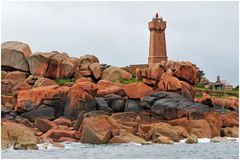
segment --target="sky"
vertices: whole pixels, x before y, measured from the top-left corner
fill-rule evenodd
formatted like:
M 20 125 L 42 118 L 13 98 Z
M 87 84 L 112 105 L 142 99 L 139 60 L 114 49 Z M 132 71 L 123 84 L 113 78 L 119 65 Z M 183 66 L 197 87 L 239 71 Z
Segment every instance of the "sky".
M 235 86 L 239 84 L 239 36 L 239 15 L 238 2 L 209 2 L 205 1 L 199 2 L 194 1 L 182 2 L 153 1 L 149 2 L 144 1 L 126 2 L 111 1 L 107 2 L 63 2 L 44 1 L 38 2 L 23 2 L 3 1 L 1 13 L 1 41 L 3 42 L 12 40 L 27 43 L 33 52 L 40 52 L 55 51 L 66 52 L 69 56 L 78 58 L 83 55 L 88 54 L 94 54 L 99 58 L 100 62 L 114 66 L 127 66 L 131 64 L 147 64 L 150 33 L 148 29 L 148 23 L 157 11 L 167 22 L 167 27 L 165 31 L 166 38 L 168 59 L 178 61 L 190 61 L 198 66 L 205 73 L 207 78 L 211 81 L 215 81 L 218 74 L 222 79 L 226 80 L 231 84 Z

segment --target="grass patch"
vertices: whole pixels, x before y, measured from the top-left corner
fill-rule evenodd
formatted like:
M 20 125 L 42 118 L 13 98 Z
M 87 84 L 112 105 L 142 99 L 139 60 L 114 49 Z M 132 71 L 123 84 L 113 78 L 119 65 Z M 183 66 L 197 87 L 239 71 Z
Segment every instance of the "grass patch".
M 69 82 L 74 82 L 74 79 L 56 79 L 55 82 L 59 85 L 61 86 Z
M 112 82 L 119 82 L 124 84 L 128 84 L 138 82 L 142 82 L 142 80 L 137 80 L 133 77 L 130 77 L 132 78 L 128 80 L 122 79 L 120 79 Z

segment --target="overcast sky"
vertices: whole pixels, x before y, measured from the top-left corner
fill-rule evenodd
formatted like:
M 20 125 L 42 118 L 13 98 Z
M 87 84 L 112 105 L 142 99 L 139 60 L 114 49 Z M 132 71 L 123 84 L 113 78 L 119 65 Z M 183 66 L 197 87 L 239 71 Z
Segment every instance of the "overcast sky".
M 66 52 L 73 57 L 79 57 L 85 54 L 94 54 L 99 58 L 101 63 L 105 63 L 114 66 L 126 66 L 130 64 L 143 64 L 147 63 L 148 52 L 149 48 L 149 36 L 148 23 L 157 11 L 167 22 L 167 28 L 165 32 L 167 44 L 167 52 L 169 60 L 186 61 L 190 61 L 194 63 L 206 73 L 206 77 L 212 81 L 216 80 L 217 75 L 220 75 L 221 79 L 225 79 L 234 85 L 238 84 L 238 77 L 239 72 L 238 67 L 239 54 L 238 49 L 238 28 L 238 2 L 135 2 L 5 2 L 2 2 L 2 31 L 1 38 L 2 42 L 12 40 L 22 41 L 26 43 L 30 46 L 33 53 L 39 51 L 51 51 L 56 50 L 62 52 Z

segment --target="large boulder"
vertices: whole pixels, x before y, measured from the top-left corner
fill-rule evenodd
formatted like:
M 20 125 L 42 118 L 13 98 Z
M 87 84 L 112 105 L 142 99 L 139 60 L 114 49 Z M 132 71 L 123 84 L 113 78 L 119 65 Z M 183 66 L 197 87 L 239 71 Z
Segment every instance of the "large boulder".
M 10 72 L 6 75 L 5 79 L 10 80 L 14 86 L 20 82 L 25 82 L 23 81 L 27 78 L 27 74 L 25 72 L 17 71 L 12 71 L 14 72 Z
M 182 81 L 180 81 L 181 87 L 181 95 L 182 95 L 192 101 L 194 101 L 195 93 L 194 89 L 189 83 Z
M 148 96 L 152 94 L 153 90 L 152 88 L 141 82 L 134 82 L 136 83 L 131 83 L 127 85 L 124 86 L 124 90 L 128 97 L 130 98 L 134 98 L 139 99 L 145 96 Z
M 158 88 L 163 91 L 175 91 L 179 89 L 181 89 L 181 84 L 179 80 L 175 77 L 169 76 L 167 76 L 167 77 L 161 80 L 158 84 Z
M 48 119 L 54 119 L 55 117 L 55 111 L 52 107 L 48 107 L 48 106 L 43 105 L 38 108 L 33 110 L 32 110 L 28 112 L 24 112 L 21 116 L 31 121 L 32 122 L 34 122 L 37 118 Z
M 32 88 L 28 83 L 24 82 L 21 82 L 19 83 L 12 88 L 12 92 L 13 96 L 16 96 L 16 98 L 19 92 L 24 90 L 28 90 Z
M 94 77 L 97 79 L 99 79 L 101 76 L 101 68 L 99 63 L 97 62 L 95 63 L 90 64 L 90 66 L 89 67 L 92 72 Z
M 120 127 L 118 123 L 112 118 L 108 116 L 102 115 L 98 116 L 96 116 L 88 117 L 84 118 L 80 131 L 81 133 L 81 137 L 80 142 L 82 143 L 99 144 L 103 144 L 107 142 L 114 136 L 118 135 L 120 130 Z
M 221 135 L 222 121 L 220 117 L 218 117 L 220 116 L 215 113 L 217 112 L 209 112 L 211 113 L 207 113 L 204 118 L 208 123 L 210 128 L 211 128 L 211 133 L 212 133 L 211 137 L 219 136 Z
M 120 68 L 116 67 L 109 67 L 103 71 L 101 79 L 103 80 L 114 81 L 126 80 L 130 80 L 132 77 L 132 75 L 126 71 Z
M 61 117 L 56 119 L 52 122 L 55 123 L 57 125 L 62 125 L 70 127 L 72 126 L 72 121 L 70 119 L 63 117 Z
M 89 94 L 87 90 L 85 90 L 82 86 L 77 83 L 78 84 L 74 84 L 70 89 L 67 95 L 66 95 L 64 111 L 64 116 L 72 120 L 76 119 L 80 112 L 84 111 L 88 112 L 96 110 L 97 106 L 96 100 L 95 100 L 93 96 Z M 90 82 L 85 82 L 88 83 Z M 81 83 L 83 83 L 82 81 Z
M 81 56 L 79 60 L 79 64 L 77 65 L 81 68 L 80 69 L 86 70 L 84 69 L 89 69 L 90 64 L 95 63 L 95 62 L 99 63 L 99 60 L 96 56 L 87 54 L 88 55 Z
M 204 113 L 206 113 L 210 111 L 209 107 L 200 103 L 195 103 L 191 101 L 185 97 L 177 93 L 173 92 L 169 92 L 161 91 L 162 92 L 157 92 L 151 95 L 151 97 L 156 97 L 156 99 L 152 102 L 151 110 L 152 114 L 160 117 L 161 118 L 169 120 L 185 117 L 187 117 L 191 119 L 200 119 L 204 117 Z
M 139 131 L 138 130 L 140 123 L 140 115 L 137 114 L 132 112 L 125 112 L 121 113 L 115 113 L 110 116 L 118 122 L 116 123 L 119 123 L 121 128 L 126 130 L 129 132 L 127 133 L 135 134 Z
M 228 112 L 230 113 L 225 113 L 220 115 L 220 117 L 222 121 L 222 127 L 228 127 L 239 126 L 239 113 L 235 112 Z
M 44 133 L 53 128 L 56 128 L 57 126 L 54 122 L 50 121 L 47 119 L 37 118 L 35 121 L 35 125 L 38 129 L 39 130 Z
M 62 99 L 63 101 L 63 97 L 68 93 L 69 89 L 69 87 L 60 87 L 57 85 L 50 85 L 52 86 L 47 86 L 39 87 L 28 90 L 21 91 L 18 93 L 17 102 L 15 109 L 16 111 L 20 110 L 24 110 L 33 109 L 39 107 L 44 100 L 51 100 Z M 60 107 L 59 105 L 58 107 Z
M 68 55 L 65 53 L 60 53 L 56 55 L 55 55 L 52 57 L 51 57 L 48 68 L 46 76 L 53 79 L 62 78 L 60 73 L 61 71 L 60 66 L 63 61 L 67 58 L 68 58 Z
M 159 123 L 153 124 L 151 129 L 148 134 L 151 134 L 148 136 L 151 136 L 153 141 L 159 137 L 159 136 L 163 136 L 167 137 L 171 140 L 175 142 L 179 142 L 181 138 L 185 138 L 188 134 L 188 131 L 184 128 L 180 126 L 172 126 L 166 123 L 160 122 Z
M 229 127 L 223 128 L 222 132 L 223 134 L 223 136 L 229 137 L 233 137 L 238 138 L 239 136 L 239 127 L 235 126 L 233 127 Z
M 2 80 L 1 81 L 1 94 L 4 95 L 12 95 L 12 90 L 14 86 L 13 82 L 10 80 L 4 79 Z
M 142 144 L 147 143 L 145 140 L 137 136 L 127 133 L 125 134 L 119 135 L 119 136 L 117 135 L 113 137 L 113 138 L 108 141 L 108 143 L 112 144 L 117 143 L 128 143 L 132 142 Z
M 56 85 L 58 84 L 54 81 L 50 79 L 43 77 L 38 77 L 38 79 L 33 86 L 33 88 L 47 86 Z
M 59 78 L 69 78 L 76 72 L 78 64 L 78 59 L 76 58 L 68 57 L 64 59 L 61 63 L 59 67 L 59 74 L 60 74 Z
M 113 109 L 112 111 L 112 108 L 110 108 L 108 103 L 105 98 L 101 97 L 95 97 L 95 99 L 97 103 L 97 109 L 100 110 L 104 111 L 108 113 L 112 113 Z
M 198 79 L 198 72 L 196 66 L 192 64 L 193 65 L 187 64 L 183 64 L 179 66 L 174 73 L 174 75 L 180 79 L 182 79 L 192 84 L 197 84 L 199 80 Z
M 4 105 L 7 103 L 13 104 L 13 106 L 16 105 L 16 98 L 12 96 L 1 95 L 1 104 Z
M 60 54 L 56 51 L 51 51 L 53 52 L 39 52 L 35 53 L 31 56 L 28 58 L 30 70 L 30 72 L 32 75 L 41 76 L 45 76 L 47 75 L 47 71 L 51 57 L 56 56 L 54 55 Z
M 74 140 L 75 139 L 79 139 L 80 137 L 79 133 L 77 131 L 73 131 L 64 129 L 60 129 L 55 128 L 48 130 L 46 133 L 41 136 L 42 139 L 46 139 L 51 138 L 53 141 L 58 142 L 62 140 L 60 139 L 64 137 L 66 138 L 70 138 Z
M 97 91 L 97 95 L 100 96 L 104 96 L 110 94 L 117 94 L 122 96 L 125 95 L 124 88 L 123 90 L 123 85 L 118 83 L 115 83 L 110 81 L 104 80 L 100 80 L 99 82 L 98 80 L 97 86 L 98 90 Z
M 143 109 L 140 107 L 140 101 L 137 99 L 127 99 L 126 103 L 125 104 L 124 112 L 128 112 L 141 113 L 139 112 Z
M 201 120 L 190 120 L 187 124 L 186 128 L 187 128 L 190 134 L 194 134 L 195 135 L 199 138 L 211 138 L 212 136 L 212 132 L 210 127 L 207 121 L 203 119 L 199 119 Z
M 164 72 L 164 68 L 162 67 L 160 63 L 155 63 L 157 64 L 154 64 L 151 68 L 150 78 L 156 80 L 160 80 L 161 77 Z
M 28 72 L 29 70 L 29 65 L 27 60 L 27 56 L 28 57 L 32 54 L 30 49 L 28 45 L 24 43 L 15 41 L 9 41 L 2 43 L 1 48 L 2 46 L 1 55 L 1 63 L 2 69 L 7 70 L 19 70 Z
M 74 88 L 81 87 L 82 88 L 90 94 L 92 95 L 96 95 L 97 89 L 97 85 L 95 83 L 89 82 L 77 82 L 71 87 L 76 87 Z
M 198 143 L 198 139 L 196 135 L 192 134 L 190 134 L 185 141 L 185 143 L 190 144 Z
M 158 138 L 154 139 L 153 143 L 154 141 L 154 143 L 167 144 L 173 144 L 174 142 L 170 139 L 169 138 L 169 137 L 164 136 L 160 135 Z
M 1 123 L 1 143 L 2 149 L 9 148 L 13 146 L 13 149 L 19 149 L 23 150 L 30 149 L 38 149 L 37 144 L 37 137 L 35 136 L 35 132 L 29 128 L 21 124 L 13 122 L 5 121 Z

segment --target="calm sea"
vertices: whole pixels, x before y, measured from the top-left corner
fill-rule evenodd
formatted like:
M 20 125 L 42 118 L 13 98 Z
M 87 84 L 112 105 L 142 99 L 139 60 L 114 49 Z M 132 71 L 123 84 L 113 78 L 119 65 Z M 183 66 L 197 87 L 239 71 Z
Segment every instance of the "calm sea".
M 27 150 L 29 151 L 23 151 L 10 149 L 8 150 L 3 150 L 1 155 L 3 159 L 40 159 L 53 159 L 57 158 L 66 159 L 64 158 L 71 159 L 86 159 L 84 158 L 109 159 L 113 158 L 120 159 L 122 158 L 127 159 L 135 158 L 133 159 L 179 159 L 177 158 L 186 159 L 206 159 L 204 158 L 211 159 L 239 159 L 239 140 L 221 143 L 209 143 L 209 140 L 205 139 L 201 139 L 199 144 L 186 144 L 182 142 L 171 145 L 159 144 L 142 145 L 131 143 L 126 144 L 100 145 L 95 145 L 75 143 L 65 143 L 65 148 L 61 149 L 53 148 L 50 145 L 48 149 L 44 149 L 40 144 L 40 149 L 35 151 Z

